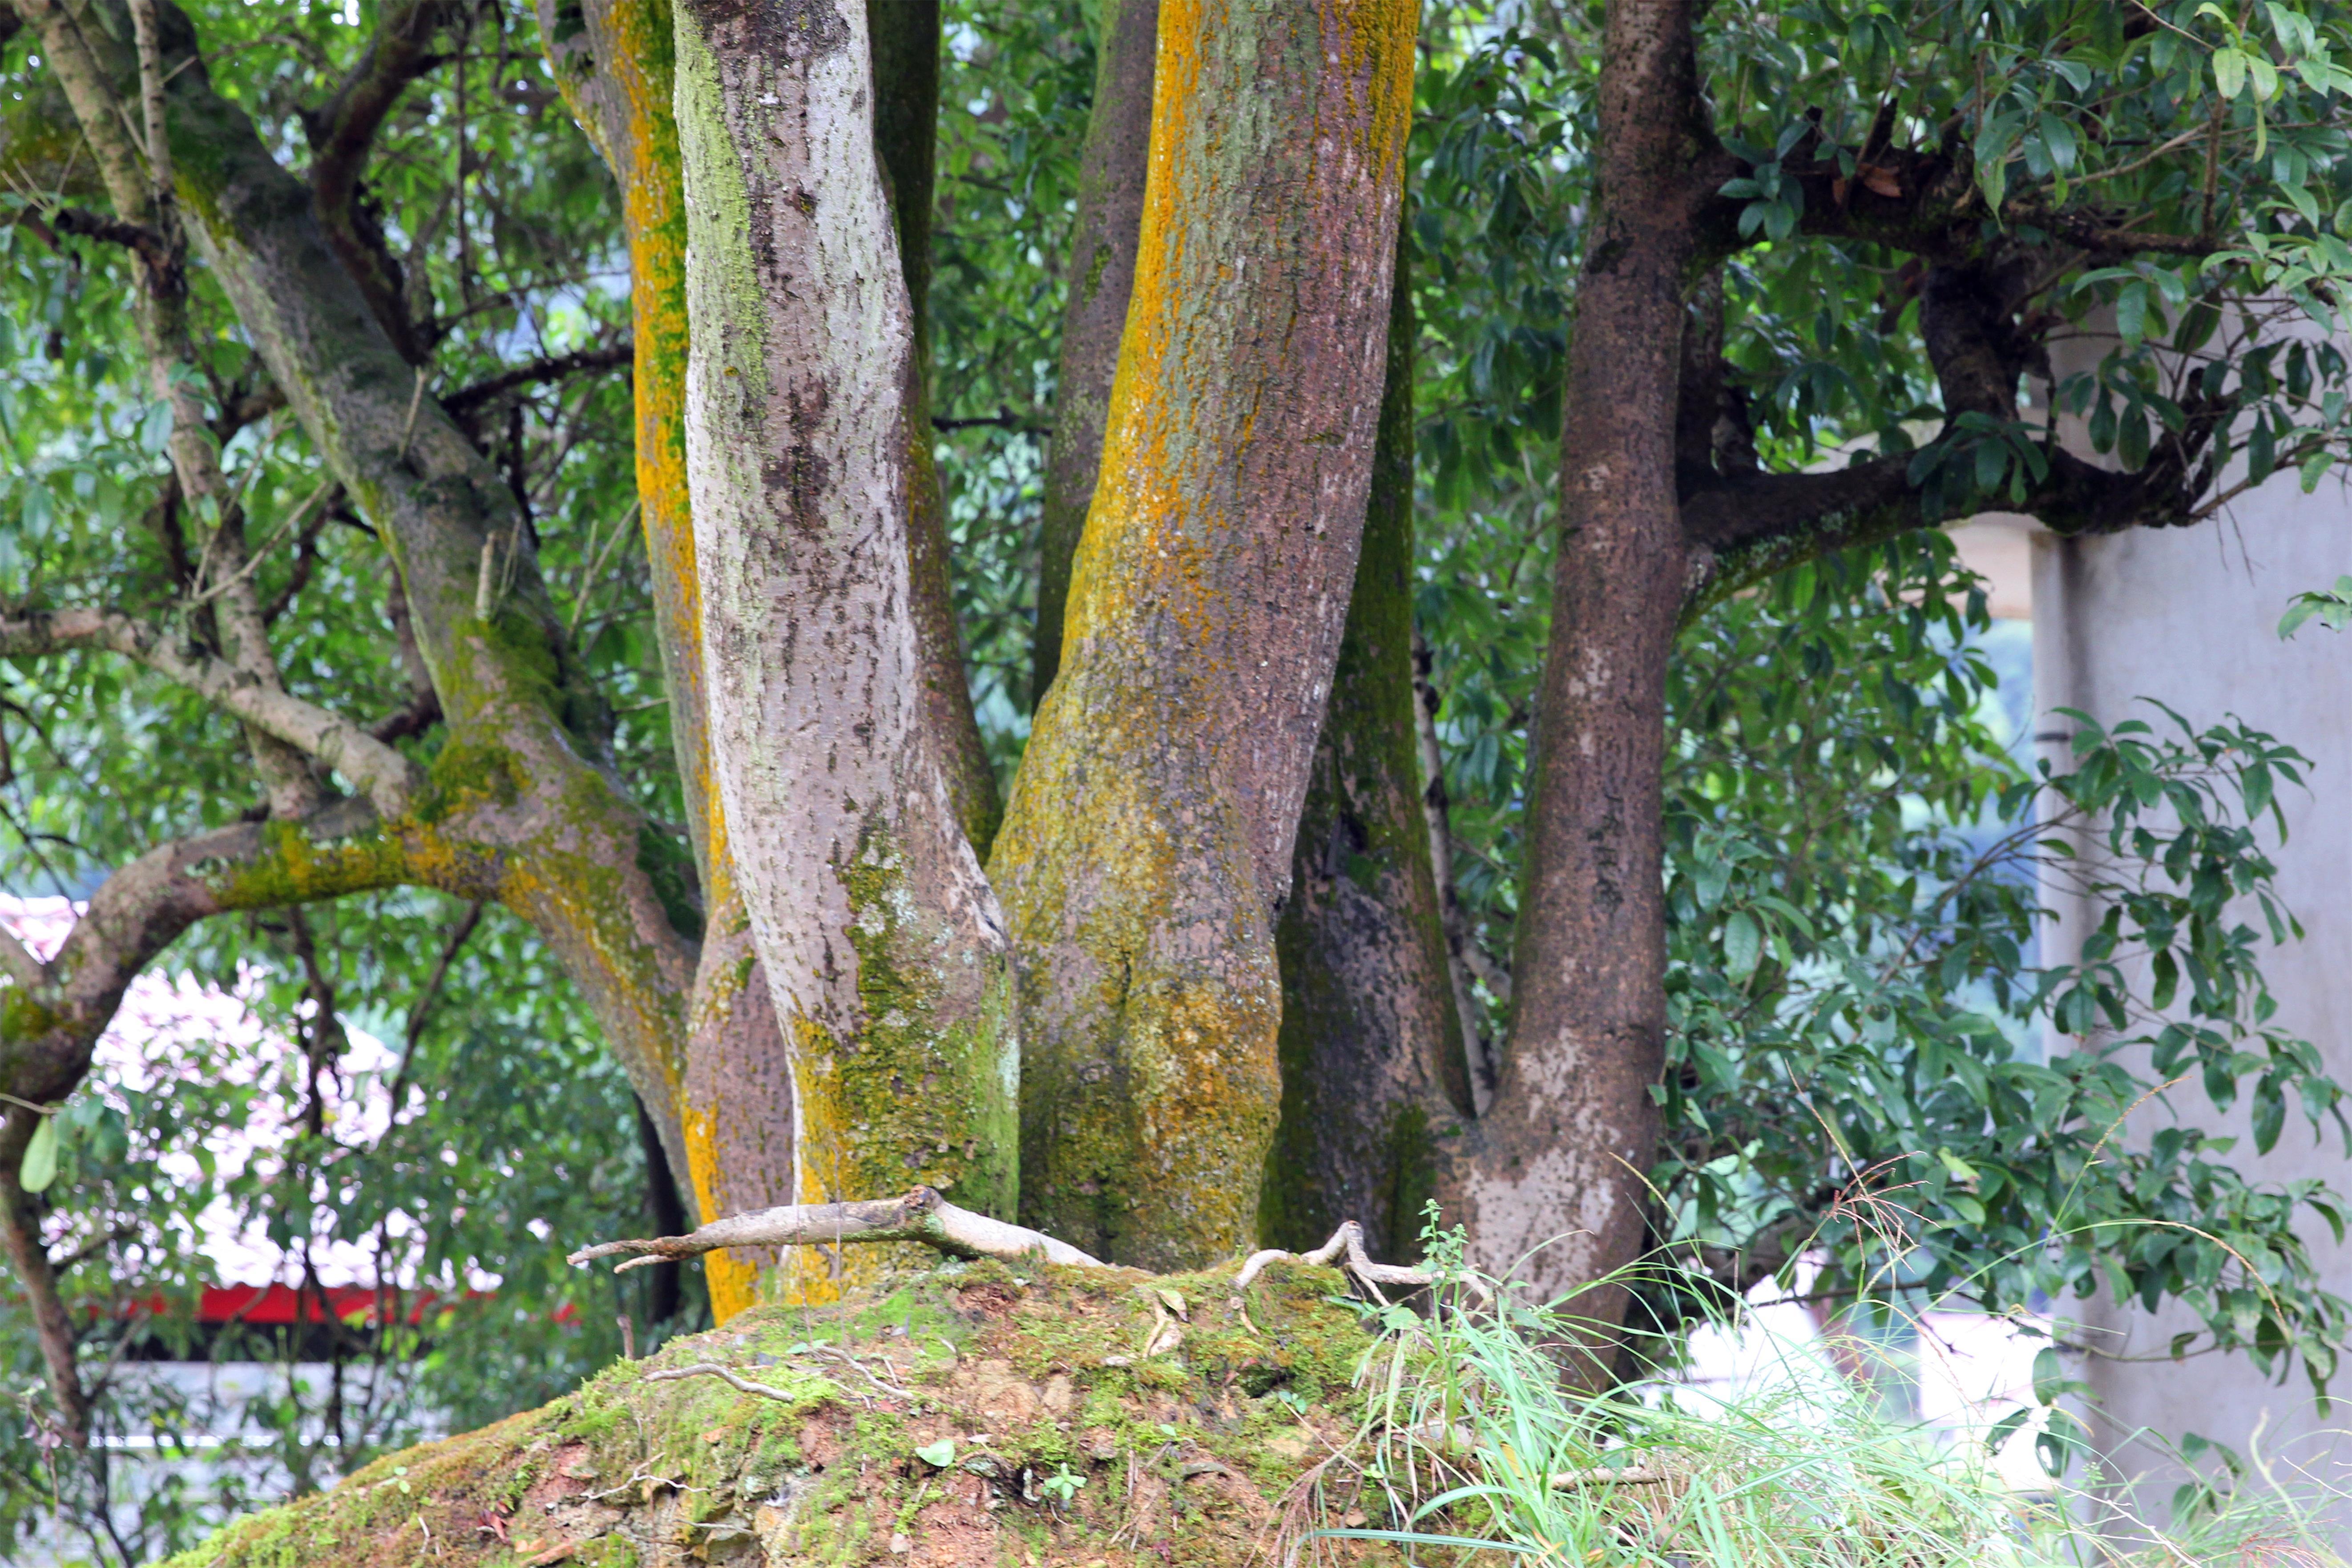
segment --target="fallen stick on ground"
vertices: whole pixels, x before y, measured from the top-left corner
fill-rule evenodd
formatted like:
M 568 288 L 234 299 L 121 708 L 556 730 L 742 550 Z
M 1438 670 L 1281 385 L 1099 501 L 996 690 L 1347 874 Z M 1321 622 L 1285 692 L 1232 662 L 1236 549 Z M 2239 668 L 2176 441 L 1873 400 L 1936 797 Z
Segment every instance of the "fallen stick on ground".
M 568 1255 L 573 1266 L 618 1254 L 636 1254 L 614 1272 L 735 1247 L 798 1246 L 895 1241 L 919 1242 L 959 1258 L 992 1258 L 1013 1264 L 1039 1256 L 1050 1264 L 1101 1267 L 1099 1259 L 1043 1233 L 957 1207 L 932 1188 L 918 1186 L 898 1199 L 834 1204 L 782 1206 L 722 1218 L 683 1237 L 620 1240 L 584 1247 Z

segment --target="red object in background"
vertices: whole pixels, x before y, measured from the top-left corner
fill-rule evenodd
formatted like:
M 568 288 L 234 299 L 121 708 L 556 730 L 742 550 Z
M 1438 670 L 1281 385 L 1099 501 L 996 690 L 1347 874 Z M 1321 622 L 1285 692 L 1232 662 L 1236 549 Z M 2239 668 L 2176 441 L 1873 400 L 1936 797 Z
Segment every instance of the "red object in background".
M 291 1327 L 299 1321 L 320 1325 L 332 1320 L 373 1324 L 384 1304 L 404 1300 L 408 1303 L 404 1321 L 411 1327 L 419 1326 L 442 1298 L 435 1293 L 381 1292 L 366 1287 L 329 1288 L 322 1292 L 300 1292 L 280 1282 L 261 1286 L 205 1287 L 201 1292 L 195 1321 L 204 1326 Z M 159 1292 L 142 1300 L 134 1300 L 126 1310 L 126 1316 L 163 1315 L 169 1310 L 165 1298 Z M 567 1301 L 551 1315 L 553 1321 L 569 1326 L 579 1320 L 577 1305 Z M 494 1292 L 467 1291 L 464 1300 L 488 1300 Z

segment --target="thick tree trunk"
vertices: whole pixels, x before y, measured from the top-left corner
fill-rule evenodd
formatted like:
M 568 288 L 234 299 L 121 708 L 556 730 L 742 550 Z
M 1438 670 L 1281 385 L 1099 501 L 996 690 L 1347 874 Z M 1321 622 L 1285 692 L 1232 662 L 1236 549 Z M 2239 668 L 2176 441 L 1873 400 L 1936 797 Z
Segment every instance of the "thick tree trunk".
M 1032 707 L 1042 702 L 1060 664 L 1072 563 L 1095 490 L 1111 388 L 1132 289 L 1147 179 L 1159 23 L 1159 0 L 1102 0 L 1094 97 L 1080 163 L 1051 440 L 1042 509 L 1040 567 L 1031 680 Z
M 1638 1258 L 1658 1122 L 1651 1092 L 1662 1068 L 1665 1016 L 1661 823 L 1665 671 L 1683 595 L 1686 556 L 1675 496 L 1675 440 L 1685 292 L 1694 280 L 1699 138 L 1688 0 L 1612 0 L 1605 25 L 1599 101 L 1599 202 L 1587 239 L 1564 398 L 1563 490 L 1550 646 L 1543 676 L 1519 921 L 1514 950 L 1512 1023 L 1496 1094 L 1457 1198 L 1481 1267 L 1513 1268 L 1541 1293 L 1589 1285 Z M 1580 1314 L 1613 1322 L 1622 1310 L 1623 1292 L 1606 1287 L 1578 1303 Z
M 1025 1215 L 1096 1255 L 1157 1268 L 1197 1263 L 1247 1246 L 1280 1097 L 1274 1039 L 1282 1004 L 1272 940 L 1355 566 L 1377 418 L 1417 14 L 1410 0 L 1303 5 L 1234 1 L 1161 10 L 1149 193 L 1097 489 L 1076 562 L 1063 666 L 1040 709 L 992 863 L 1020 962 L 1024 1028 L 1022 1155 Z
M 1403 1257 L 1435 1187 L 1435 1148 L 1472 1110 L 1461 1022 L 1454 1010 L 1421 791 L 1414 728 L 1412 610 L 1414 465 L 1412 381 L 1416 324 L 1402 229 L 1387 344 L 1387 368 L 1362 542 L 1331 692 L 1297 833 L 1291 894 L 1276 933 L 1284 998 L 1277 1048 L 1282 1085 L 1281 1111 L 1257 1218 L 1262 1246 L 1303 1249 L 1318 1245 L 1346 1219 L 1360 1221 L 1375 1256 Z
M 385 825 L 395 837 L 466 812 L 485 833 L 406 864 L 405 877 L 467 896 L 498 898 L 537 928 L 583 994 L 658 1124 L 675 1171 L 686 1172 L 677 1106 L 695 911 L 666 842 L 650 831 L 609 764 L 606 709 L 564 638 L 508 489 L 399 355 L 320 230 L 307 190 L 270 158 L 244 112 L 215 92 L 184 15 L 159 2 L 155 15 L 176 195 L 196 250 L 230 300 L 248 337 L 331 471 L 375 524 L 396 560 L 415 636 L 451 731 L 413 821 Z M 106 26 L 85 26 L 58 0 L 27 0 L 24 8 L 85 127 L 110 122 L 139 92 L 129 16 L 109 0 Z
M 695 328 L 686 394 L 687 433 L 715 771 L 730 821 L 759 823 L 759 838 L 732 846 L 751 927 L 782 1025 L 792 1075 L 796 1202 L 829 1202 L 925 1183 L 984 1213 L 1009 1214 L 1014 1202 L 1017 1050 L 1000 915 L 957 817 L 927 706 L 908 546 L 911 316 L 872 128 L 871 46 L 864 6 L 820 1 L 793 12 L 685 0 L 677 8 L 677 103 L 688 232 L 688 304 Z M 794 1285 L 811 1297 L 837 1289 L 840 1267 L 818 1257 Z
M 874 134 L 895 217 L 902 270 L 909 297 L 913 343 L 908 395 L 908 539 L 914 610 L 922 658 L 927 722 L 932 727 L 961 825 L 980 856 L 985 857 L 1003 815 L 1000 795 L 971 704 L 953 596 L 945 501 L 933 455 L 929 389 L 931 360 L 928 303 L 930 286 L 940 36 L 939 0 L 879 0 L 867 7 L 873 28 Z

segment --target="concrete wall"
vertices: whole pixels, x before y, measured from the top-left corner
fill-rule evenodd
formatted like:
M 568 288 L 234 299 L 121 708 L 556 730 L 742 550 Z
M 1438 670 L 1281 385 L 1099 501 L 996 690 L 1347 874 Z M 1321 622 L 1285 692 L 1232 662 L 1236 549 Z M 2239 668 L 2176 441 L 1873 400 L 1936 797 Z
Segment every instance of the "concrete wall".
M 2281 1005 L 2278 1026 L 2316 1042 L 2338 1080 L 2352 1086 L 2352 637 L 2311 625 L 2284 644 L 2274 629 L 2292 595 L 2352 572 L 2352 497 L 2332 480 L 2305 497 L 2289 474 L 2241 499 L 2217 524 L 2072 542 L 2030 531 L 2036 706 L 2048 753 L 2063 757 L 2068 723 L 2050 710 L 2073 706 L 2108 724 L 2137 713 L 2161 724 L 2163 717 L 2137 699 L 2158 697 L 2200 725 L 2233 714 L 2310 757 L 2309 788 L 2283 795 L 2290 841 L 2278 852 L 2280 890 L 2308 931 L 2305 942 L 2269 952 L 2264 964 Z M 2176 1363 L 2164 1355 L 2172 1333 L 2196 1325 L 2178 1310 L 2150 1314 L 2108 1303 L 2058 1302 L 2058 1312 L 2084 1319 L 2088 1338 L 2109 1353 L 2086 1357 L 2083 1373 L 2095 1392 L 2114 1466 L 2146 1479 L 2136 1505 L 2161 1510 L 2179 1472 L 2151 1436 L 2195 1433 L 2263 1457 L 2329 1489 L 2352 1492 L 2352 1408 L 2322 1415 L 2303 1379 L 2266 1384 L 2244 1358 L 2208 1355 Z M 2352 1167 L 2332 1131 L 2318 1142 L 2293 1118 L 2275 1150 L 2258 1157 L 2246 1138 L 2236 1152 L 2250 1179 L 2313 1177 L 2352 1190 Z M 2352 1298 L 2352 1253 L 2317 1226 L 2312 1240 L 2335 1291 Z M 2192 1083 L 2175 1090 L 2183 1119 L 2215 1130 L 2243 1131 L 2243 1118 L 2220 1116 Z M 2352 1396 L 2352 1354 L 2347 1354 L 2337 1396 Z

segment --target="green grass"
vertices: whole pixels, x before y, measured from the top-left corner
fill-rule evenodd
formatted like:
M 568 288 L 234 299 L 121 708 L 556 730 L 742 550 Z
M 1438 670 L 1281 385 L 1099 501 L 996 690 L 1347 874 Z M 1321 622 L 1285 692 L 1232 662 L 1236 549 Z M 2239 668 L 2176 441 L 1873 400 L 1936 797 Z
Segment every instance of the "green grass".
M 1595 1337 L 1566 1304 L 1533 1310 L 1462 1266 L 1458 1239 L 1435 1236 L 1431 1266 L 1442 1274 L 1433 1312 L 1385 1310 L 1385 1335 L 1361 1368 L 1371 1413 L 1351 1448 L 1335 1456 L 1294 1501 L 1284 1561 L 1301 1564 L 1328 1552 L 1320 1543 L 1351 1538 L 1402 1544 L 1412 1562 L 1447 1568 L 1504 1568 L 1515 1560 L 1546 1568 L 1929 1568 L 1947 1563 L 2006 1568 L 2169 1568 L 2340 1563 L 2315 1520 L 2326 1496 L 2300 1496 L 2260 1476 L 2231 1489 L 2207 1488 L 2175 1518 L 2128 1518 L 2095 1469 L 2026 1494 L 2005 1483 L 1984 1444 L 1887 1414 L 1881 1396 L 1833 1375 L 1779 1380 L 1765 1389 L 1721 1397 L 1659 1383 L 1586 1394 L 1559 1374 Z M 1385 1521 L 1368 1506 L 1335 1523 L 1325 1500 L 1386 1499 Z

